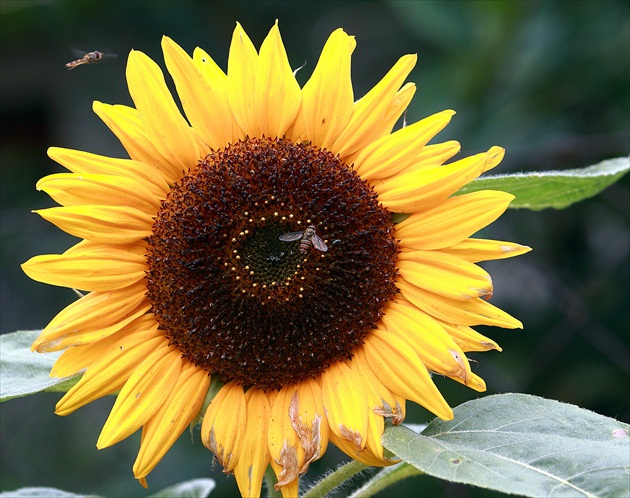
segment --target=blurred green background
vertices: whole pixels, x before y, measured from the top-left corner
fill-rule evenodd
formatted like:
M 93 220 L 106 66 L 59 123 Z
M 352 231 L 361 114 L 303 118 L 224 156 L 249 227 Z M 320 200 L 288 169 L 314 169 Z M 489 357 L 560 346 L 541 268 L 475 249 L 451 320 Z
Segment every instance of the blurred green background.
M 121 145 L 91 110 L 92 100 L 132 105 L 125 83 L 125 58 L 131 48 L 144 51 L 164 68 L 159 39 L 166 33 L 190 53 L 199 44 L 225 69 L 234 22 L 241 22 L 257 47 L 277 18 L 292 67 L 308 64 L 297 76 L 302 85 L 314 67 L 327 36 L 339 26 L 356 37 L 358 45 L 353 57 L 353 78 L 356 98 L 365 94 L 403 53 L 419 53 L 419 62 L 409 79 L 419 87 L 406 116 L 409 123 L 449 107 L 459 112 L 439 140 L 459 139 L 463 157 L 499 144 L 508 150 L 499 172 L 577 168 L 629 153 L 629 5 L 626 1 L 500 2 L 453 1 L 215 2 L 187 1 L 0 1 L 1 118 L 1 332 L 42 328 L 61 308 L 75 299 L 72 291 L 32 282 L 17 266 L 35 254 L 63 252 L 74 240 L 29 211 L 55 204 L 34 188 L 39 177 L 63 170 L 45 156 L 47 147 L 55 145 L 126 158 Z M 505 351 L 472 355 L 475 370 L 488 381 L 488 393 L 522 392 L 563 400 L 630 423 L 629 284 L 629 176 L 600 195 L 564 211 L 510 211 L 481 235 L 531 245 L 535 251 L 517 259 L 484 264 L 495 280 L 494 303 L 524 321 L 524 331 L 481 330 L 501 344 Z M 144 496 L 184 479 L 213 476 L 219 487 L 212 496 L 236 496 L 236 485 L 199 441 L 199 430 L 184 434 L 149 478 L 149 492 L 137 485 L 130 471 L 139 445 L 139 433 L 109 449 L 97 451 L 94 445 L 114 399 L 100 400 L 63 419 L 52 414 L 59 394 L 45 394 L 1 404 L 1 490 L 37 485 L 111 496 Z M 423 475 L 401 483 L 378 496 L 478 497 L 502 495 L 445 483 Z M 64 64 L 74 58 L 70 49 L 112 51 L 120 56 L 112 62 L 65 71 Z M 481 395 L 443 378 L 435 381 L 453 406 Z M 306 478 L 312 480 L 344 459 L 332 446 L 325 458 L 313 464 Z M 431 414 L 409 403 L 408 422 L 428 422 Z

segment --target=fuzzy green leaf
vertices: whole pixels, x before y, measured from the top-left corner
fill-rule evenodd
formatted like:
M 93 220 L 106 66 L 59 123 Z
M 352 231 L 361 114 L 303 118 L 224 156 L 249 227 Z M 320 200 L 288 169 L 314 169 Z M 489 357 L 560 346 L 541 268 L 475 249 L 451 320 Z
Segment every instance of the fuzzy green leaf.
M 149 496 L 148 498 L 207 498 L 216 486 L 214 479 L 201 478 L 185 481 L 169 487 Z M 48 487 L 28 487 L 10 491 L 5 491 L 0 494 L 0 498 L 99 498 L 99 495 L 87 494 L 79 494 L 75 493 Z
M 506 493 L 537 497 L 578 497 L 629 496 L 630 446 L 628 435 L 630 426 L 576 406 L 524 394 L 505 394 L 486 397 L 465 403 L 454 409 L 454 421 L 434 420 L 420 435 L 403 426 L 388 427 L 383 436 L 383 445 L 406 462 L 427 474 L 450 481 L 469 484 Z
M 87 494 L 79 494 L 53 488 L 49 487 L 24 487 L 26 488 L 21 488 L 11 491 L 4 491 L 0 493 L 0 498 L 99 498 L 99 495 Z
M 43 391 L 49 391 L 66 392 L 73 386 L 80 377 L 80 375 L 64 378 L 50 378 L 49 374 L 54 363 L 59 356 L 61 352 L 43 354 L 31 352 L 31 345 L 42 331 L 19 331 L 0 336 L 0 368 L 2 379 L 0 386 L 0 401 L 5 401 L 17 397 L 25 396 Z
M 456 193 L 461 194 L 481 190 L 499 190 L 511 193 L 516 197 L 509 208 L 526 208 L 532 210 L 541 210 L 547 208 L 563 209 L 574 203 L 596 195 L 622 177 L 630 168 L 630 160 L 627 156 L 608 160 L 582 169 L 558 171 L 535 172 L 485 176 L 470 183 Z
M 148 498 L 206 498 L 216 486 L 214 479 L 204 478 L 200 478 L 182 482 L 164 489 L 156 493 L 149 496 Z

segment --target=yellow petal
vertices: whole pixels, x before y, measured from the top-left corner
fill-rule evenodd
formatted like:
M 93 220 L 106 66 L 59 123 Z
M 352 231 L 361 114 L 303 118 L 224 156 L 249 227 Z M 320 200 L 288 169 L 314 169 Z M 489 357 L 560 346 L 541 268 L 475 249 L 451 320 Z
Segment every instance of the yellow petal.
M 371 368 L 379 379 L 390 389 L 423 406 L 444 420 L 451 420 L 453 416 L 452 411 L 433 382 L 426 368 L 417 355 L 407 343 L 393 333 L 375 329 L 365 339 L 364 348 L 367 360 Z
M 66 206 L 91 204 L 95 205 L 118 206 L 127 206 L 154 215 L 157 211 L 163 198 L 153 194 L 145 183 L 134 179 L 108 175 L 87 174 L 83 175 L 62 173 L 47 176 L 38 181 L 36 188 L 44 191 L 60 204 Z
M 437 167 L 441 166 L 447 161 L 457 154 L 460 150 L 461 146 L 459 142 L 452 140 L 442 143 L 427 145 L 421 150 L 416 159 L 398 173 L 400 175 L 425 170 L 430 171 Z
M 319 384 L 313 379 L 306 379 L 298 384 L 298 391 L 289 406 L 289 417 L 292 427 L 296 431 L 301 445 L 304 450 L 304 460 L 299 460 L 300 474 L 306 473 L 310 463 L 322 457 L 326 450 L 329 437 L 329 427 L 326 421 L 326 415 L 322 399 L 322 393 Z
M 227 91 L 225 85 L 226 76 L 213 61 L 208 63 L 204 74 L 200 69 L 201 64 L 196 64 L 185 52 L 181 47 L 168 37 L 164 36 L 162 40 L 162 44 L 166 65 L 174 81 L 185 112 L 193 127 L 200 135 L 208 146 L 215 149 L 225 146 L 233 140 L 231 123 L 233 119 L 227 98 Z M 212 63 L 217 71 L 210 70 Z
M 408 213 L 432 208 L 442 202 L 462 186 L 470 182 L 481 174 L 486 163 L 487 153 L 473 156 L 442 166 L 429 169 L 425 168 L 388 178 L 374 183 L 374 190 L 379 194 L 379 199 L 391 212 Z
M 400 245 L 405 248 L 426 250 L 441 249 L 459 243 L 468 237 L 497 219 L 507 208 L 514 196 L 508 193 L 499 191 L 479 191 L 447 199 L 442 203 L 428 210 L 412 214 L 402 222 L 396 225 L 396 238 L 400 239 Z
M 224 469 L 226 473 L 232 472 L 240 456 L 247 424 L 245 395 L 242 387 L 233 381 L 224 385 L 210 403 L 204 417 L 201 430 L 202 441 L 204 445 L 214 453 Z
M 475 262 L 508 258 L 520 255 L 528 252 L 532 250 L 530 247 L 510 242 L 482 239 L 476 239 L 468 238 L 450 247 L 442 249 L 442 252 L 456 256 L 471 262 Z
M 502 351 L 502 349 L 497 343 L 467 326 L 449 324 L 442 322 L 440 324 L 459 346 L 464 352 L 475 351 L 484 351 L 493 350 Z
M 390 465 L 395 462 L 385 460 L 377 457 L 366 444 L 362 451 L 357 451 L 355 445 L 349 441 L 338 436 L 331 432 L 330 437 L 331 442 L 350 457 L 355 460 L 368 466 L 376 466 L 381 467 Z
M 472 373 L 469 381 L 467 385 L 467 387 L 471 388 L 478 392 L 485 392 L 486 390 L 486 385 L 484 380 L 480 377 L 473 373 Z
M 505 149 L 501 147 L 497 146 L 492 146 L 488 151 L 489 159 L 485 165 L 484 172 L 494 168 L 501 162 L 504 157 L 505 153 Z
M 122 353 L 144 341 L 148 341 L 158 337 L 163 339 L 163 331 L 158 331 L 157 323 L 153 314 L 146 314 L 129 320 L 123 320 L 119 328 L 114 332 L 108 335 L 102 335 L 100 330 L 94 332 L 94 336 L 102 336 L 90 343 L 89 347 L 84 347 L 80 344 L 75 347 L 70 347 L 64 351 L 55 363 L 50 373 L 50 377 L 66 377 L 77 373 L 84 369 L 89 368 L 94 364 L 101 364 L 108 356 L 112 362 Z M 95 368 L 90 375 L 97 373 Z
M 149 474 L 196 416 L 201 408 L 206 393 L 209 387 L 210 379 L 208 372 L 187 361 L 183 366 L 180 374 L 169 396 L 156 412 L 146 423 L 143 428 L 140 449 L 133 467 L 135 479 L 143 479 Z
M 42 333 L 35 341 L 32 346 L 32 351 L 45 352 L 56 351 L 74 345 L 78 345 L 83 342 L 76 342 L 76 336 L 84 334 L 97 332 L 101 329 L 113 326 L 133 314 L 139 309 L 143 309 L 149 304 L 145 295 L 146 289 L 145 284 L 141 282 L 119 290 L 89 293 L 78 300 L 72 303 L 56 315 L 44 329 Z
M 307 471 L 311 462 L 322 457 L 326 450 L 329 437 L 329 432 L 319 384 L 314 379 L 307 379 L 297 384 L 283 387 L 275 397 L 270 416 L 268 442 L 271 462 L 278 479 L 276 490 L 291 485 L 299 476 Z
M 379 132 L 375 136 L 379 137 L 390 134 L 394 126 L 408 107 L 416 91 L 416 83 L 408 82 L 397 92 L 386 110 Z
M 101 449 L 108 447 L 124 439 L 136 431 L 154 415 L 170 395 L 181 373 L 182 365 L 181 352 L 175 348 L 168 345 L 168 341 L 164 341 L 160 347 L 153 351 L 134 371 L 118 395 L 115 403 L 97 441 L 97 447 Z
M 239 127 L 232 114 L 228 99 L 228 80 L 227 76 L 219 67 L 207 52 L 197 46 L 193 53 L 193 62 L 201 73 L 207 86 L 212 88 L 217 97 L 217 105 L 221 108 L 220 113 L 229 113 L 229 120 L 222 124 L 225 128 L 224 133 L 229 134 L 231 131 L 231 137 L 225 143 L 234 143 L 240 139 L 245 139 L 245 134 Z
M 292 72 L 276 21 L 261 46 L 256 74 L 255 96 L 255 112 L 259 129 L 263 135 L 270 137 L 282 137 L 295 119 L 301 104 L 301 90 Z
M 354 104 L 352 116 L 345 128 L 337 138 L 331 147 L 331 151 L 342 156 L 348 156 L 378 138 L 381 132 L 379 125 L 383 122 L 389 106 L 403 82 L 415 65 L 417 59 L 416 55 L 407 55 L 402 57 L 383 78 L 380 82 L 376 85 L 362 98 Z
M 299 480 L 297 479 L 290 483 L 280 488 L 283 498 L 294 498 L 299 496 Z M 274 473 L 276 470 L 274 466 Z M 272 464 L 273 467 L 273 461 Z
M 268 447 L 271 461 L 278 479 L 276 489 L 286 485 L 297 479 L 299 475 L 299 458 L 303 459 L 304 451 L 300 444 L 298 435 L 292 426 L 290 415 L 291 403 L 295 404 L 298 390 L 296 385 L 285 385 L 276 395 L 269 415 L 268 438 Z
M 138 110 L 122 105 L 110 105 L 95 101 L 93 105 L 93 110 L 110 129 L 114 133 L 128 153 L 131 159 L 150 165 L 159 171 L 159 175 L 171 184 L 180 179 L 182 175 L 182 169 L 179 162 L 173 163 L 171 158 L 156 147 L 152 134 L 145 129 Z M 195 166 L 192 164 L 187 167 Z
M 314 145 L 324 148 L 329 148 L 345 128 L 352 115 L 354 97 L 350 71 L 351 55 L 356 45 L 355 39 L 339 28 L 330 35 L 323 49 L 312 75 L 302 90 L 303 100 L 301 113 L 307 137 Z
M 291 125 L 287 130 L 285 134 L 285 138 L 295 143 L 307 143 L 311 142 L 307 134 L 303 116 L 303 106 L 301 106 L 296 117 L 294 121 Z
M 381 442 L 381 438 L 384 430 L 384 417 L 390 418 L 393 423 L 400 424 L 404 418 L 404 414 L 397 400 L 388 389 L 384 386 L 369 367 L 365 358 L 365 354 L 363 348 L 356 348 L 350 365 L 351 369 L 357 373 L 362 380 L 365 390 L 369 408 L 368 413 L 368 424 L 367 441 L 365 449 L 369 448 L 374 457 L 385 462 L 389 462 L 384 456 L 384 450 Z
M 57 207 L 33 211 L 71 235 L 98 243 L 113 244 L 126 244 L 135 242 L 152 235 L 153 216 L 131 207 L 91 205 L 80 205 L 78 206 Z
M 270 407 L 267 395 L 262 390 L 254 389 L 249 389 L 245 395 L 247 414 L 247 425 L 239 458 L 234 468 L 234 474 L 242 496 L 247 497 L 257 498 L 261 495 L 262 480 L 270 459 L 267 442 Z
M 39 348 L 44 351 L 53 351 L 61 349 L 89 344 L 98 341 L 102 340 L 118 332 L 143 316 L 151 307 L 151 303 L 147 300 L 132 310 L 122 319 L 109 326 L 97 328 L 91 324 L 88 325 L 89 329 L 73 329 L 68 333 L 61 336 L 58 332 L 53 339 L 46 343 L 46 347 Z M 45 336 L 50 337 L 52 333 Z M 66 376 L 67 374 L 56 376 Z
M 432 166 L 440 166 L 457 154 L 461 149 L 461 144 L 457 141 L 451 140 L 446 142 L 428 145 L 422 149 L 416 160 L 408 169 L 411 171 L 415 168 L 420 169 Z
M 448 333 L 431 317 L 404 301 L 399 300 L 387 304 L 382 321 L 382 325 L 387 331 L 392 332 L 404 340 L 414 351 L 429 370 L 449 377 L 466 384 L 471 374 L 470 366 L 463 352 Z
M 343 362 L 338 362 L 328 367 L 322 374 L 321 379 L 322 396 L 331 432 L 339 438 L 348 442 L 356 451 L 360 451 L 365 447 L 367 435 L 368 423 L 367 411 L 368 407 L 368 401 L 363 386 L 363 380 Z
M 64 416 L 96 399 L 120 390 L 135 370 L 164 340 L 163 334 L 156 334 L 157 324 L 151 329 L 143 330 L 136 333 L 118 337 L 117 349 L 110 346 L 114 343 L 107 340 L 102 348 L 84 348 L 86 353 L 91 355 L 98 352 L 102 355 L 100 359 L 92 363 L 79 382 L 68 391 L 57 404 L 55 413 Z
M 126 73 L 130 94 L 138 110 L 143 129 L 153 145 L 164 158 L 171 164 L 180 171 L 187 171 L 196 166 L 200 158 L 204 157 L 208 151 L 203 152 L 199 148 L 194 134 L 177 107 L 167 86 L 162 72 L 158 65 L 142 52 L 132 50 L 129 56 Z
M 431 171 L 437 167 L 441 166 L 447 161 L 457 154 L 461 150 L 461 145 L 456 141 L 453 140 L 442 143 L 427 145 L 423 147 L 415 159 L 396 174 L 399 175 L 422 171 Z M 381 179 L 390 178 L 397 175 L 391 175 L 389 176 L 373 180 L 373 183 L 379 184 Z
M 457 300 L 466 300 L 478 297 L 492 296 L 492 283 L 490 275 L 477 265 L 456 257 L 436 251 L 404 251 L 399 254 L 398 266 L 400 275 L 408 282 L 429 292 Z
M 228 97 L 231 110 L 236 121 L 245 134 L 251 137 L 260 137 L 262 131 L 259 127 L 255 110 L 256 75 L 258 70 L 258 54 L 251 41 L 238 22 L 233 34 L 228 59 Z
M 522 328 L 522 323 L 503 311 L 480 298 L 463 301 L 450 299 L 443 296 L 439 296 L 418 287 L 401 278 L 395 282 L 405 298 L 426 313 L 433 316 L 442 321 L 464 325 L 492 325 L 507 328 Z
M 350 366 L 362 379 L 370 404 L 369 406 L 372 412 L 377 414 L 382 417 L 390 419 L 394 425 L 399 425 L 404 421 L 405 415 L 405 399 L 394 393 L 382 383 L 370 367 L 366 358 L 363 346 L 355 349 L 354 354 Z
M 132 160 L 111 158 L 82 151 L 53 147 L 49 147 L 48 152 L 49 157 L 84 179 L 89 175 L 110 175 L 116 178 L 128 178 L 135 181 L 150 190 L 153 195 L 145 201 L 152 202 L 154 198 L 163 199 L 169 190 L 169 186 L 160 170 L 150 164 Z M 49 178 L 57 178 L 57 175 L 51 175 L 39 181 L 44 182 Z M 56 200 L 58 199 L 47 190 L 43 189 Z M 73 192 L 67 195 L 82 195 Z M 56 195 L 63 195 L 56 190 L 55 190 Z M 127 183 L 123 181 L 123 188 Z M 65 204 L 60 199 L 60 204 Z
M 193 62 L 206 82 L 207 86 L 213 87 L 213 91 L 219 92 L 219 95 L 227 97 L 227 76 L 210 55 L 206 51 L 199 47 L 195 47 L 193 54 Z M 171 39 L 166 37 L 170 43 Z
M 382 458 L 382 444 L 380 456 L 376 455 L 372 447 L 377 451 L 384 426 L 383 418 L 375 413 L 372 408 L 378 401 L 370 396 L 368 390 L 372 388 L 367 386 L 368 379 L 356 368 L 348 369 L 356 360 L 356 356 L 350 361 L 341 362 L 336 365 L 341 366 L 334 376 L 349 377 L 348 382 L 361 382 L 355 385 L 352 398 L 355 406 L 346 405 L 346 414 L 332 412 L 343 408 L 332 408 L 335 402 L 329 402 L 326 409 L 330 428 L 330 440 L 340 449 L 353 459 L 370 466 L 385 466 L 394 463 Z M 352 418 L 357 419 L 359 424 L 364 426 L 363 432 L 352 428 L 358 425 L 350 425 L 343 422 Z M 327 389 L 324 377 L 329 370 L 322 375 L 322 390 Z M 334 394 L 340 398 L 344 398 L 344 390 Z M 375 436 L 378 442 L 370 441 Z
M 357 159 L 353 161 L 355 169 L 362 179 L 369 180 L 388 177 L 396 174 L 404 169 L 416 159 L 418 155 L 428 142 L 449 123 L 455 111 L 444 111 L 422 120 L 383 137 L 363 148 L 358 154 Z
M 22 265 L 23 271 L 32 279 L 40 282 L 87 291 L 103 291 L 120 289 L 131 285 L 145 278 L 146 263 L 144 253 L 145 249 L 134 246 L 122 246 L 114 248 L 108 244 L 100 244 L 84 241 L 74 246 L 61 255 L 41 255 L 33 257 Z

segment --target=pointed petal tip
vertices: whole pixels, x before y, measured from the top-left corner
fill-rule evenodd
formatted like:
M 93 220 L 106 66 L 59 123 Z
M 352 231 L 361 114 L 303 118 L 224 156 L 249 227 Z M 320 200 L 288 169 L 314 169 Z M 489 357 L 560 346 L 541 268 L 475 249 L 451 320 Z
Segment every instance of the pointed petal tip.
M 92 110 L 95 114 L 99 115 L 99 112 L 103 109 L 105 105 L 103 102 L 96 100 L 95 99 L 92 103 Z M 57 147 L 50 147 L 47 152 L 48 155 L 51 159 L 56 160 L 53 154 L 57 154 L 55 149 L 60 149 Z
M 105 437 L 104 433 L 101 433 L 97 441 L 96 446 L 98 450 L 101 450 L 113 445 L 114 444 L 109 437 Z M 55 414 L 60 415 L 62 414 L 57 410 L 55 410 Z
M 163 35 L 161 39 L 161 46 L 163 50 L 165 50 L 173 45 L 177 45 L 176 44 L 173 40 L 173 39 L 165 35 Z
M 31 352 L 41 353 L 40 354 L 55 351 L 50 349 L 51 345 L 48 341 L 44 341 L 41 337 L 34 341 L 31 347 Z M 54 347 L 54 343 L 52 346 Z M 52 370 L 51 373 L 52 376 Z
M 246 34 L 246 33 L 243 27 L 240 22 L 237 21 L 232 36 L 235 37 L 238 35 Z
M 453 420 L 454 418 L 454 414 L 450 406 L 446 405 L 439 413 L 435 413 L 439 418 L 446 421 Z
M 59 149 L 59 147 L 52 146 L 47 148 L 47 153 L 48 157 L 54 160 L 54 156 Z M 93 108 L 97 103 L 100 104 L 100 102 L 98 101 L 93 101 Z
M 42 339 L 42 334 L 32 343 L 31 348 L 31 352 L 34 353 L 43 353 L 47 352 L 46 350 L 47 342 Z
M 454 110 L 448 109 L 446 110 L 445 110 L 440 113 L 443 117 L 446 122 L 445 126 L 450 123 L 453 117 L 456 113 Z
M 483 172 L 487 171 L 495 167 L 500 164 L 503 159 L 505 155 L 505 149 L 499 146 L 493 146 L 487 151 L 486 155 L 485 166 Z

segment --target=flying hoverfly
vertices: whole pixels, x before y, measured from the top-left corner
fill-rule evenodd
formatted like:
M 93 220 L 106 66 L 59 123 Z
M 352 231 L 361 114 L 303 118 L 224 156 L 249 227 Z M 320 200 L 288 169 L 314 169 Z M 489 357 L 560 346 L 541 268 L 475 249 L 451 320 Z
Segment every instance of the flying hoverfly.
M 291 232 L 280 235 L 279 240 L 286 242 L 290 242 L 300 240 L 300 244 L 299 249 L 302 254 L 306 254 L 311 247 L 314 247 L 320 251 L 325 252 L 328 250 L 328 246 L 316 233 L 316 229 L 314 225 L 310 225 L 303 231 Z
M 94 51 L 86 53 L 81 51 L 73 50 L 74 55 L 79 58 L 73 61 L 66 63 L 65 66 L 68 70 L 74 69 L 74 68 L 84 64 L 95 64 L 104 59 L 109 59 L 117 57 L 116 54 L 100 52 L 101 51 Z

